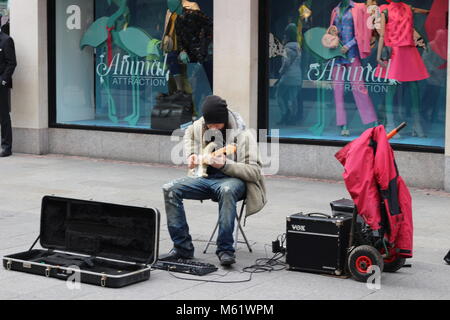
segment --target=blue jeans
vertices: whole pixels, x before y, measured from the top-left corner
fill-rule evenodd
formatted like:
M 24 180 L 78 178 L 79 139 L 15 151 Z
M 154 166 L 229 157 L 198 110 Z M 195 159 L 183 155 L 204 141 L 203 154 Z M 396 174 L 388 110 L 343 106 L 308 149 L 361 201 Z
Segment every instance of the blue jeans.
M 246 193 L 246 185 L 242 180 L 219 173 L 205 178 L 192 178 L 188 177 L 176 180 L 165 185 L 163 188 L 168 227 L 169 233 L 176 249 L 182 254 L 186 256 L 193 256 L 194 252 L 194 248 L 190 234 L 183 203 L 183 199 L 198 200 L 206 200 L 211 199 L 219 203 L 219 232 L 217 240 L 217 254 L 224 251 L 231 252 L 235 252 L 233 235 L 237 211 L 236 206 L 237 202 L 243 199 Z

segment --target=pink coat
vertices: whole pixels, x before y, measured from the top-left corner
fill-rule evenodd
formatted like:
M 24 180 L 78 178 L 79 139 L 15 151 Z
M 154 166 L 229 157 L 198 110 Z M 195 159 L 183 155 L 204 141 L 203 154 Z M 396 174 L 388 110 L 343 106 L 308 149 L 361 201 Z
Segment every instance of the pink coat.
M 354 3 L 354 6 L 351 10 L 354 22 L 355 32 L 356 41 L 358 45 L 360 56 L 363 59 L 369 57 L 371 54 L 371 44 L 372 30 L 368 27 L 368 23 L 370 16 L 368 9 L 364 3 Z M 330 26 L 332 26 L 337 15 L 338 8 L 335 8 L 332 12 Z

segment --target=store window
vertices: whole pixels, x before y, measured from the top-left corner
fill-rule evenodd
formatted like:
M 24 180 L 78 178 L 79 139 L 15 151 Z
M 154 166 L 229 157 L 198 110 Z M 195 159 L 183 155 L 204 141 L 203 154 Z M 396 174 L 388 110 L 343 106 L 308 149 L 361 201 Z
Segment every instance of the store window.
M 213 40 L 212 2 L 208 0 L 194 2 L 177 0 L 57 0 L 50 3 L 55 15 L 48 15 L 53 22 L 55 95 L 54 100 L 53 125 L 99 127 L 165 131 L 169 132 L 186 125 L 200 116 L 199 107 L 206 96 L 210 95 L 212 90 Z
M 368 128 L 383 124 L 389 131 L 406 120 L 408 127 L 391 142 L 397 144 L 444 148 L 447 68 L 448 0 L 372 1 L 329 0 L 315 1 L 268 1 L 269 15 L 267 40 L 269 44 L 268 61 L 268 99 L 267 124 L 270 129 L 280 129 L 281 138 L 329 141 L 351 141 Z M 380 40 L 380 34 L 384 34 L 384 40 Z

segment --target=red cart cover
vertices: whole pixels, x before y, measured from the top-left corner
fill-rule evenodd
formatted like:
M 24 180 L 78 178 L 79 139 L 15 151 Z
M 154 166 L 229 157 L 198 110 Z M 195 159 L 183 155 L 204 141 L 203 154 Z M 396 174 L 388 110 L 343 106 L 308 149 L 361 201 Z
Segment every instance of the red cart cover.
M 379 126 L 366 131 L 357 139 L 350 143 L 336 154 L 336 158 L 346 168 L 343 175 L 346 186 L 358 210 L 358 214 L 362 216 L 366 223 L 373 231 L 383 228 L 387 241 L 395 248 L 398 255 L 407 258 L 412 258 L 413 238 L 412 202 L 410 193 L 403 179 L 399 175 L 395 161 L 393 151 L 388 141 L 386 132 L 383 126 Z M 383 203 L 386 214 L 381 213 Z

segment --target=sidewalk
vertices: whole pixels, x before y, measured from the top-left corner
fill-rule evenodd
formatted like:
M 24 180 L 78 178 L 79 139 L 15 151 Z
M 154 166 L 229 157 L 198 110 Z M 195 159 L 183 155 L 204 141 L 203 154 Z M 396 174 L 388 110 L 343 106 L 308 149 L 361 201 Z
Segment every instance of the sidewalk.
M 314 299 L 450 299 L 450 266 L 444 263 L 443 258 L 450 248 L 450 194 L 440 191 L 412 189 L 415 231 L 414 258 L 407 262 L 413 265 L 393 274 L 383 273 L 381 290 L 373 291 L 368 289 L 365 284 L 348 279 L 340 279 L 319 275 L 288 271 L 254 274 L 252 281 L 235 284 L 203 283 L 176 279 L 166 272 L 157 270 L 152 273 L 149 281 L 118 290 L 107 289 L 83 284 L 80 290 L 69 290 L 64 281 L 19 273 L 0 269 L 0 299 L 171 299 L 215 300 Z M 157 207 L 162 213 L 160 253 L 166 253 L 172 245 L 167 231 L 161 186 L 171 180 L 186 175 L 185 169 L 158 165 L 128 163 L 71 157 L 17 155 L 0 161 L 0 256 L 27 250 L 38 236 L 40 220 L 40 204 L 43 196 L 50 195 L 138 206 Z M 263 211 L 247 220 L 246 233 L 255 248 L 251 255 L 241 244 L 237 254 L 238 262 L 230 273 L 221 269 L 215 274 L 206 278 L 224 281 L 248 280 L 249 274 L 241 273 L 242 268 L 254 264 L 255 260 L 271 254 L 270 243 L 286 231 L 286 216 L 298 212 L 330 212 L 329 201 L 349 196 L 343 183 L 296 178 L 268 177 L 267 182 L 269 202 Z M 196 258 L 219 265 L 212 247 L 207 255 L 201 253 L 217 219 L 217 204 L 206 202 L 186 201 L 186 210 L 196 250 Z M 189 275 L 176 274 L 185 278 Z

